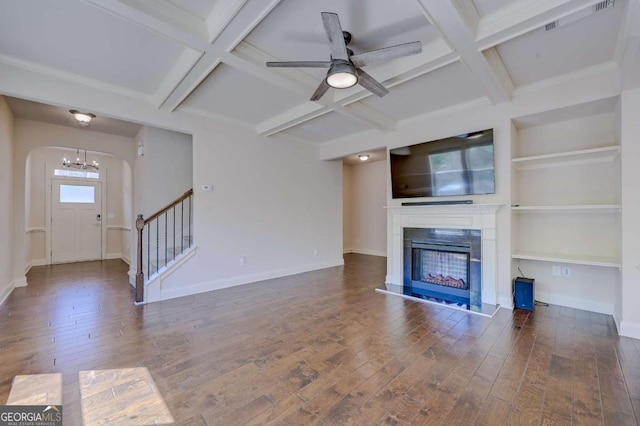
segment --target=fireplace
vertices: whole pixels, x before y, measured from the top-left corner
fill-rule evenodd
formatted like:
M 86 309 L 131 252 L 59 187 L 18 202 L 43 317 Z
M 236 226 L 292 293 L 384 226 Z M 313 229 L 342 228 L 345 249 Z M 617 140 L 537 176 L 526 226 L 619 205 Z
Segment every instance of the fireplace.
M 482 304 L 481 289 L 481 234 L 480 230 L 464 229 L 426 228 L 404 228 L 404 271 L 403 284 L 408 293 L 416 297 L 427 298 L 469 306 Z

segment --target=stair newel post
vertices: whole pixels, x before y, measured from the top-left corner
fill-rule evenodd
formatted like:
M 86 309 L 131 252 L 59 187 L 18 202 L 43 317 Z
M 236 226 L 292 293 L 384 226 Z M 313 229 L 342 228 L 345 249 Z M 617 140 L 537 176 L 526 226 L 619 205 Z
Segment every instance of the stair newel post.
M 137 267 L 136 278 L 135 301 L 137 303 L 143 303 L 144 272 L 143 274 L 143 232 L 145 221 L 142 214 L 138 214 L 136 221 L 136 228 L 138 236 L 137 253 Z

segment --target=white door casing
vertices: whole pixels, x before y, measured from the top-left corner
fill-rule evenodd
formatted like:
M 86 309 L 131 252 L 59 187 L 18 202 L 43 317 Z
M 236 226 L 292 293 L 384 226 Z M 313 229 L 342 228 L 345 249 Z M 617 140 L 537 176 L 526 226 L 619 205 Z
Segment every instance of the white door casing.
M 57 263 L 74 262 L 101 259 L 102 255 L 102 186 L 100 181 L 90 182 L 83 180 L 61 179 L 52 179 L 51 212 L 51 263 Z

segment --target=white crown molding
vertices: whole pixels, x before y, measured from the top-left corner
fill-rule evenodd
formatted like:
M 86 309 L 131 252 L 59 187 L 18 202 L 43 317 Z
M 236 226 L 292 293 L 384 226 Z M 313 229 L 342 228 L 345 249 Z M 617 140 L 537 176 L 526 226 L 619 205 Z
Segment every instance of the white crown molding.
M 0 62 L 13 67 L 34 72 L 68 82 L 85 86 L 139 100 L 147 103 L 151 103 L 152 99 L 149 95 L 98 80 L 93 79 L 76 74 L 64 71 L 27 61 L 3 55 L 0 55 Z
M 163 0 L 128 0 L 124 1 L 114 0 L 82 0 L 86 3 L 111 14 L 141 27 L 149 31 L 154 32 L 198 51 L 204 51 L 209 47 L 207 31 L 204 21 L 199 19 L 179 8 Z
M 258 134 L 263 134 L 269 136 L 280 132 L 309 120 L 319 117 L 327 113 L 331 112 L 331 108 L 325 106 L 312 101 L 308 101 L 300 104 L 290 109 L 269 118 L 256 126 L 256 130 Z
M 225 116 L 209 111 L 204 110 L 190 106 L 180 106 L 178 110 L 187 114 L 198 116 L 203 118 L 210 119 L 223 123 L 244 128 L 248 128 L 253 129 L 254 125 L 250 123 L 245 122 Z

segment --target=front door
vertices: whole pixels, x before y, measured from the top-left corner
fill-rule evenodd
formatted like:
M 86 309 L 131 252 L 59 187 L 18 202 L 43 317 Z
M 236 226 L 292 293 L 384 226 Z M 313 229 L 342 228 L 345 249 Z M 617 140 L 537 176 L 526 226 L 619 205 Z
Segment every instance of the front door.
M 101 259 L 102 236 L 101 199 L 101 183 L 64 179 L 52 179 L 51 252 L 52 263 L 74 262 Z

